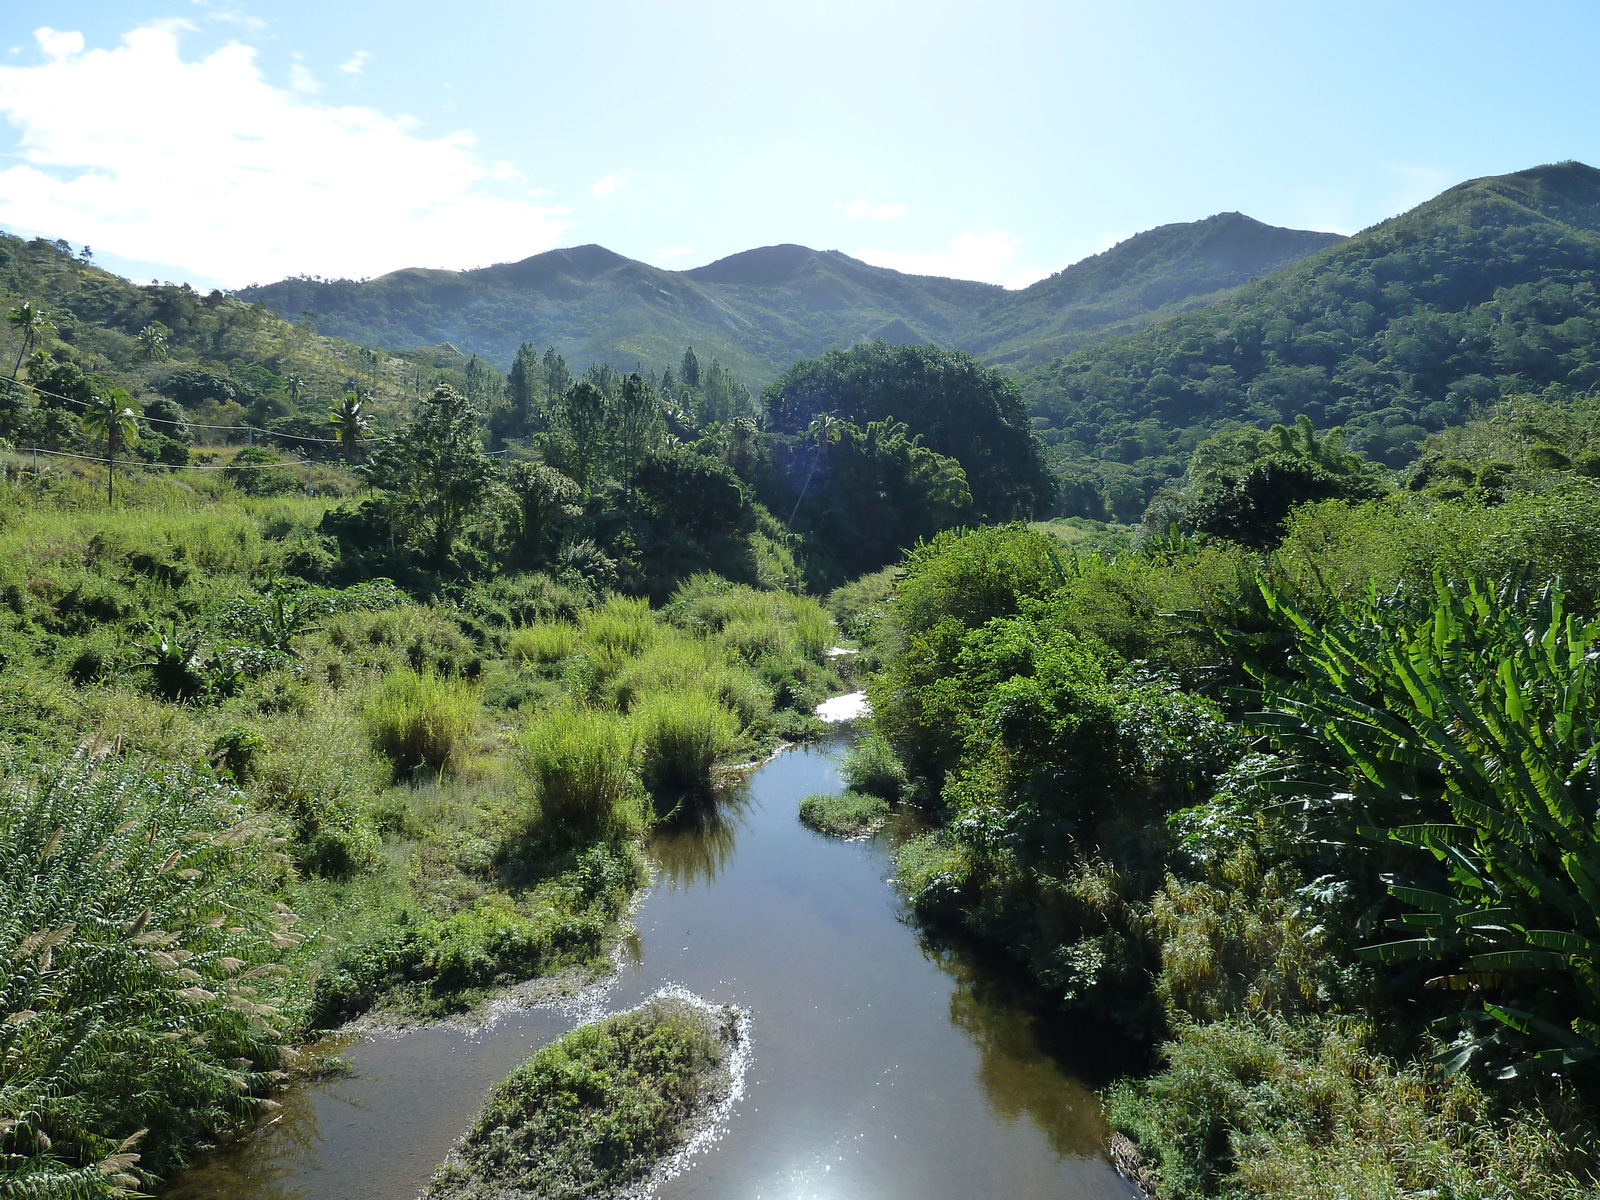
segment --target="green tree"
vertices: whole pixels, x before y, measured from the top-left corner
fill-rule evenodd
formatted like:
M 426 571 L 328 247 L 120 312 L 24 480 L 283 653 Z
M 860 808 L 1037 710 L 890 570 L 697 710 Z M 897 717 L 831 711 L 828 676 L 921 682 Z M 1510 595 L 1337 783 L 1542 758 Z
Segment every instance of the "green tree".
M 658 395 L 640 373 L 634 372 L 624 378 L 612 407 L 611 419 L 609 423 L 614 463 L 619 477 L 630 482 L 642 458 L 660 443 L 664 430 Z
M 19 306 L 7 313 L 7 321 L 23 339 L 14 365 L 12 378 L 16 378 L 23 360 L 55 327 L 44 312 L 33 305 L 32 301 L 25 301 Z
M 448 565 L 470 520 L 481 511 L 497 480 L 494 460 L 484 453 L 480 438 L 477 411 L 464 395 L 445 385 L 439 385 L 425 403 L 415 422 L 373 454 L 370 470 L 374 485 L 391 493 L 408 537 L 437 568 Z
M 168 337 L 171 331 L 160 321 L 152 321 L 135 335 L 138 346 L 137 357 L 144 362 L 164 361 L 167 357 Z
M 687 347 L 682 358 L 680 373 L 684 384 L 691 388 L 699 388 L 701 380 L 701 375 L 699 362 L 692 347 Z
M 353 464 L 359 462 L 362 456 L 364 439 L 369 430 L 369 422 L 365 415 L 363 398 L 355 390 L 346 393 L 339 404 L 329 410 L 327 421 L 333 428 L 346 461 Z
M 546 403 L 554 408 L 566 394 L 572 383 L 572 376 L 563 356 L 552 345 L 542 355 Z
M 796 364 L 765 390 L 768 429 L 791 437 L 806 429 L 817 413 L 832 412 L 842 421 L 863 428 L 874 421 L 899 420 L 932 451 L 959 461 L 973 498 L 974 517 L 981 520 L 1006 520 L 1038 516 L 1052 503 L 1056 489 L 1031 428 L 1021 393 L 1014 381 L 963 353 L 927 345 L 892 346 L 877 341 Z
M 560 407 L 560 417 L 564 432 L 569 440 L 574 478 L 586 496 L 589 492 L 596 469 L 604 460 L 608 403 L 604 392 L 590 380 L 582 379 L 567 390 Z
M 539 462 L 519 461 L 511 464 L 507 472 L 507 483 L 511 498 L 507 532 L 512 546 L 525 565 L 534 565 L 548 560 L 559 547 L 563 529 L 581 514 L 578 489 L 570 478 L 555 468 Z
M 111 389 L 105 393 L 96 395 L 89 403 L 81 419 L 85 434 L 91 439 L 105 442 L 108 472 L 107 491 L 107 504 L 112 504 L 114 493 L 114 477 L 117 454 L 138 440 L 138 411 L 131 406 L 126 392 L 121 389 Z
M 1346 451 L 1340 429 L 1319 435 L 1308 417 L 1301 413 L 1292 427 L 1275 425 L 1265 432 L 1251 428 L 1227 431 L 1201 443 L 1193 453 L 1188 482 L 1174 510 L 1166 507 L 1161 520 L 1174 522 L 1183 530 L 1227 539 L 1254 548 L 1266 548 L 1278 540 L 1283 522 L 1293 508 L 1307 502 L 1332 499 L 1370 499 L 1381 492 L 1377 469 L 1360 456 Z M 1151 533 L 1166 533 L 1166 528 L 1155 529 L 1146 521 Z
M 508 431 L 512 436 L 525 435 L 541 423 L 540 400 L 545 381 L 543 370 L 538 353 L 532 343 L 524 342 L 518 349 L 506 382 L 507 393 L 510 403 L 510 427 Z

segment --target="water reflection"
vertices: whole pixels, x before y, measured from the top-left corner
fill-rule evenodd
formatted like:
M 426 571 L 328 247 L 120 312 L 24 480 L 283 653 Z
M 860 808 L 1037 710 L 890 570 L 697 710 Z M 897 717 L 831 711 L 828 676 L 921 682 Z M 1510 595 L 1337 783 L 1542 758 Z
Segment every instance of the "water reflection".
M 742 785 L 709 803 L 686 804 L 678 809 L 670 824 L 658 829 L 652 836 L 649 851 L 651 859 L 674 887 L 686 888 L 695 883 L 711 884 L 733 858 L 740 831 L 748 825 L 750 798 L 748 785 Z

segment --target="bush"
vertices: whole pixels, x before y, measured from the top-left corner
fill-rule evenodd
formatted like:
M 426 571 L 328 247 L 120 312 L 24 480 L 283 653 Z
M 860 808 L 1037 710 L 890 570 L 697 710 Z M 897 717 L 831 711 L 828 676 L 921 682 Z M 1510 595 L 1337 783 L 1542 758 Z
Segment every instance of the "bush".
M 506 654 L 511 659 L 535 665 L 544 665 L 560 661 L 574 653 L 578 645 L 578 631 L 575 626 L 563 623 L 541 622 L 516 629 L 506 640 Z
M 1592 1134 L 1558 1105 L 1551 1110 L 1502 1112 L 1462 1073 L 1446 1079 L 1431 1078 L 1422 1066 L 1400 1068 L 1368 1048 L 1366 1031 L 1354 1023 L 1330 1020 L 1300 1027 L 1269 1019 L 1187 1026 L 1164 1049 L 1167 1066 L 1147 1082 L 1117 1084 L 1109 1101 L 1112 1123 L 1128 1132 L 1157 1173 L 1165 1200 L 1193 1200 L 1215 1196 L 1306 1200 L 1350 1196 L 1385 1198 L 1447 1196 L 1462 1200 L 1576 1200 L 1594 1195 L 1596 1165 Z
M 250 1120 L 262 1110 L 255 1098 L 279 1063 L 287 1031 L 278 1007 L 279 975 L 271 963 L 299 938 L 289 931 L 295 918 L 268 898 L 282 882 L 282 860 L 263 848 L 267 839 L 209 778 L 128 763 L 75 760 L 9 781 L 0 819 L 0 1010 L 9 1016 L 0 1022 L 0 1194 L 98 1196 L 139 1188 L 219 1127 Z
M 739 731 L 737 718 L 714 698 L 700 690 L 661 691 L 648 695 L 634 707 L 632 715 L 643 780 L 652 790 L 669 789 L 708 792 L 716 759 L 736 747 Z
M 367 709 L 368 730 L 374 748 L 390 760 L 397 775 L 406 775 L 424 768 L 442 772 L 456 772 L 462 767 L 470 750 L 479 702 L 472 687 L 463 681 L 441 677 L 430 669 L 420 672 L 402 668 L 387 675 Z
M 889 803 L 881 797 L 854 791 L 847 791 L 836 795 L 816 794 L 805 797 L 799 802 L 799 819 L 807 826 L 819 832 L 847 838 L 868 836 L 882 826 L 889 813 Z
M 891 801 L 899 799 L 907 783 L 907 771 L 886 738 L 875 731 L 870 731 L 858 737 L 842 764 L 841 773 L 849 790 L 881 797 Z
M 636 769 L 633 731 L 628 719 L 620 714 L 584 707 L 565 707 L 542 712 L 529 726 L 520 744 L 520 762 L 534 784 L 541 811 L 548 821 L 587 827 L 639 828 L 642 824 L 641 787 Z

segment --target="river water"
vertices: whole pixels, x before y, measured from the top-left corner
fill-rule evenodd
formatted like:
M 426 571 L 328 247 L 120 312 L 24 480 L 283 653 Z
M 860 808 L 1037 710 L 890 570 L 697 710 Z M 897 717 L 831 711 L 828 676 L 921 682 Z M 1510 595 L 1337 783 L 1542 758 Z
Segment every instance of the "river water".
M 1103 1158 L 1104 1129 L 1096 1096 L 1063 1062 L 1092 1051 L 1093 1035 L 1038 1017 L 1025 996 L 963 956 L 920 939 L 890 886 L 889 833 L 869 842 L 842 842 L 809 832 L 795 817 L 801 796 L 839 789 L 836 742 L 792 750 L 767 763 L 701 827 L 659 836 L 651 849 L 658 877 L 636 913 L 637 934 L 601 1003 L 607 1012 L 630 1008 L 665 985 L 679 984 L 709 1000 L 750 1010 L 753 1058 L 743 1095 L 717 1139 L 656 1193 L 664 1200 L 966 1200 L 978 1197 L 1120 1200 L 1134 1194 Z M 182 1176 L 162 1193 L 164 1200 L 412 1200 L 477 1108 L 485 1091 L 529 1053 L 577 1023 L 573 1013 L 535 1008 L 512 1012 L 477 1032 L 438 1027 L 356 1042 L 344 1049 L 349 1075 L 293 1090 L 277 1124 Z

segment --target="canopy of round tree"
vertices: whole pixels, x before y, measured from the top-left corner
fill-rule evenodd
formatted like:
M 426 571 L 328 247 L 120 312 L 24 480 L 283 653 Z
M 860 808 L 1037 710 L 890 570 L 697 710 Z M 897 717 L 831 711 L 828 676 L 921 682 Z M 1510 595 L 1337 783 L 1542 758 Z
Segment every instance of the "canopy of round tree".
M 769 428 L 780 434 L 803 434 L 818 414 L 830 413 L 840 421 L 861 427 L 880 421 L 901 421 L 929 450 L 960 462 L 970 491 L 973 517 L 982 520 L 1008 520 L 1041 515 L 1053 499 L 1054 485 L 1029 424 L 1021 392 L 1009 378 L 960 352 L 927 345 L 890 346 L 879 340 L 796 364 L 765 390 Z

